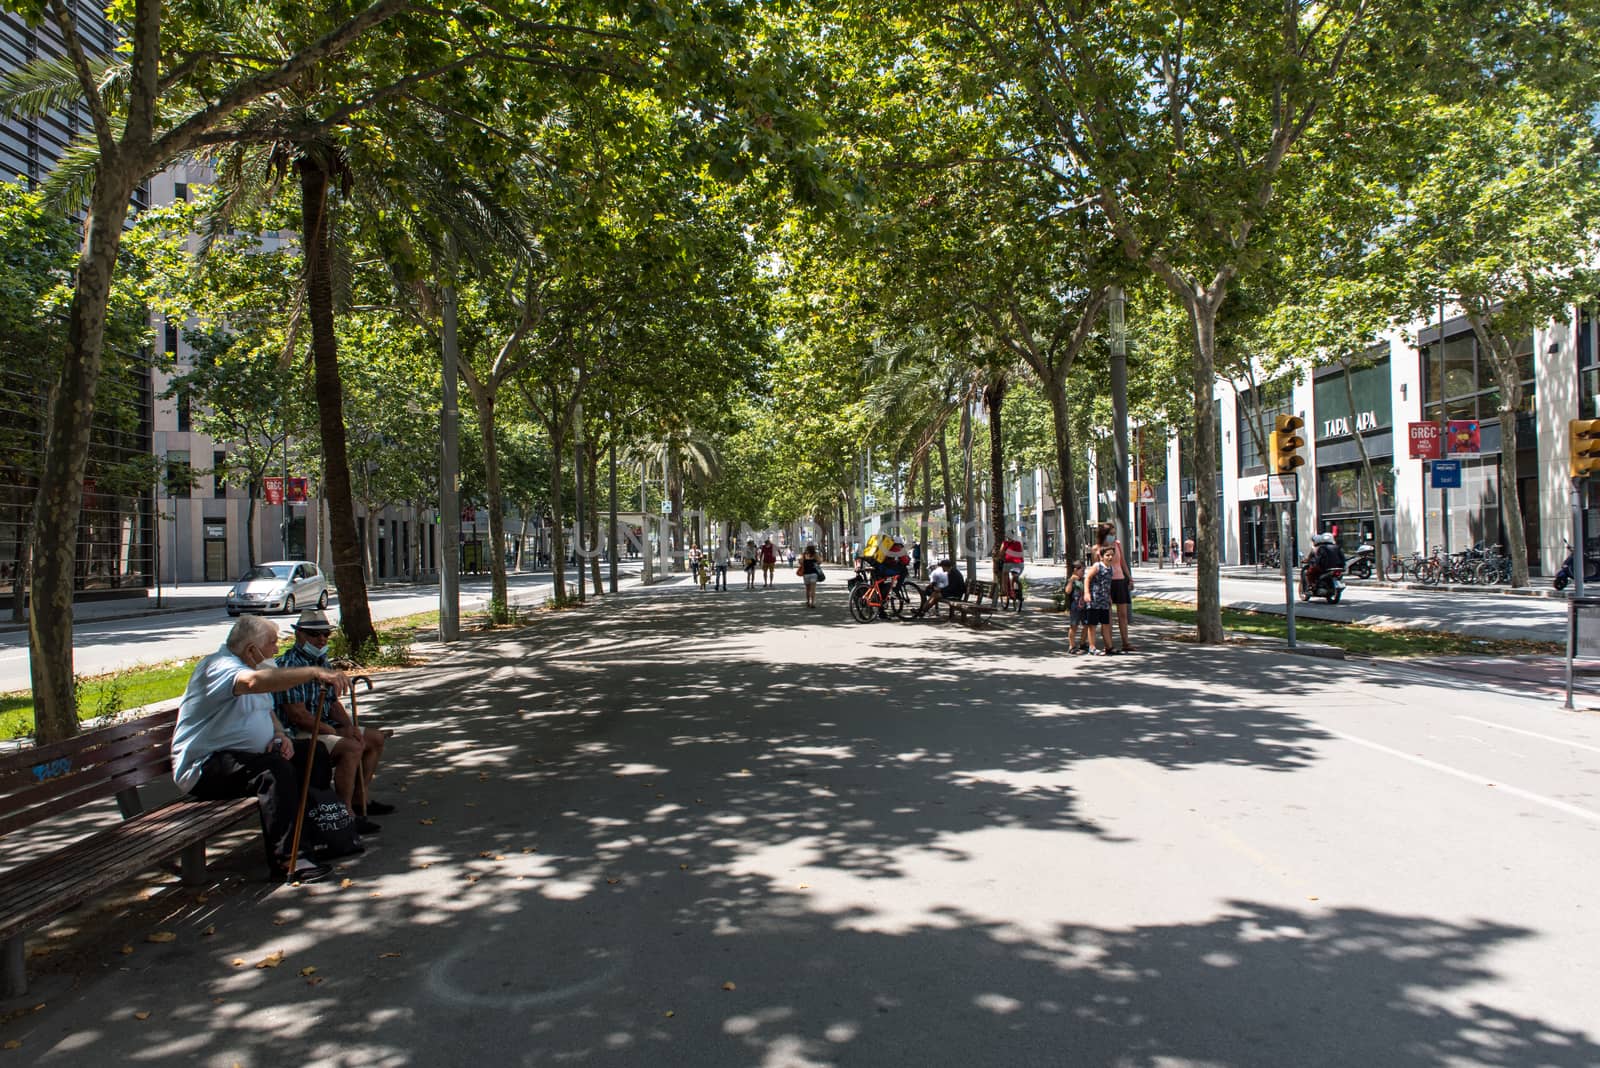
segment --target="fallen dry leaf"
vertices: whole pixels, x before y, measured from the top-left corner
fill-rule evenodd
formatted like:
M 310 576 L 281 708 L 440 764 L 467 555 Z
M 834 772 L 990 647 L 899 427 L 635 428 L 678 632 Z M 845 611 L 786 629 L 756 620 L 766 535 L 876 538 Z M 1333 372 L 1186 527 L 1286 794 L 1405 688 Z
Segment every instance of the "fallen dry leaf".
M 151 1011 L 138 1011 L 133 1014 L 135 1019 L 141 1021 L 149 1019 L 151 1015 Z
M 688 870 L 688 865 L 686 864 L 679 864 L 679 870 Z
M 478 807 L 478 803 L 476 802 L 469 801 L 465 803 L 465 807 L 472 808 Z
M 290 921 L 284 917 L 277 917 L 279 918 L 274 918 L 272 922 L 274 926 L 279 926 L 279 927 L 287 925 Z
M 489 858 L 494 855 L 492 851 L 480 851 L 478 855 L 481 858 Z
M 207 894 L 203 893 L 196 895 L 195 900 L 196 904 L 203 904 L 207 903 L 209 899 Z
M 314 966 L 307 966 L 300 969 L 298 974 L 303 977 L 312 975 L 317 972 L 317 968 Z
M 536 849 L 533 847 L 523 847 L 521 852 L 525 854 L 536 852 Z
M 124 944 L 119 951 L 123 955 L 131 955 L 134 951 L 134 947 L 130 944 Z
M 495 854 L 492 859 L 496 861 L 503 861 L 505 858 L 503 854 Z
M 213 936 L 216 932 L 216 928 L 214 924 L 210 925 L 203 929 L 201 933 L 202 937 L 208 937 Z
M 312 986 L 318 985 L 324 981 L 324 978 L 320 976 L 313 976 L 306 979 L 307 985 Z
M 274 952 L 256 963 L 255 968 L 260 969 L 275 968 L 281 964 L 286 956 L 282 950 Z
M 380 953 L 378 956 L 379 959 L 385 959 L 398 958 L 402 956 L 402 953 L 398 951 L 390 951 L 388 952 Z
M 342 889 L 349 889 L 353 884 L 353 880 L 349 878 L 345 878 L 341 880 L 339 888 Z
M 428 817 L 430 818 L 423 818 L 418 821 L 420 825 L 431 826 L 436 822 L 434 818 Z
M 169 943 L 176 941 L 176 933 L 169 931 L 155 931 L 147 934 L 146 941 L 152 943 Z
M 469 884 L 474 884 L 480 880 L 480 876 L 476 874 L 471 874 L 467 876 L 465 881 Z
M 9 1050 L 19 1049 L 22 1045 L 21 1041 L 16 1039 L 6 1040 L 3 1046 L 4 1049 Z
M 733 991 L 736 989 L 736 985 L 731 981 L 727 981 L 722 984 L 722 989 L 725 991 Z
M 383 896 L 381 891 L 374 891 L 369 894 L 369 898 L 379 898 Z
M 237 967 L 243 966 L 247 963 L 245 959 L 241 958 L 235 958 L 230 961 L 232 966 Z
M 621 879 L 615 878 L 608 878 L 607 881 L 608 885 L 615 885 L 619 883 Z
M 427 869 L 432 867 L 432 862 L 421 862 L 416 866 L 420 869 Z
M 675 1016 L 675 1012 L 671 1010 L 668 1010 L 663 1013 L 663 1017 L 671 1018 Z

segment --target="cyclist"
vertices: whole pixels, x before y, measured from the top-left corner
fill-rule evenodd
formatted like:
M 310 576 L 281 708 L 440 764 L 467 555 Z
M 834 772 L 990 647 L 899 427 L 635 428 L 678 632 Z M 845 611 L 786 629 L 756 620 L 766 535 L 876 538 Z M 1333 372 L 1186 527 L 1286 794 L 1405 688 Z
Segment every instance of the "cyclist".
M 1003 581 L 1003 594 L 1007 599 L 1016 598 L 1018 583 L 1024 565 L 1024 554 L 1022 542 L 1018 538 L 1013 530 L 1002 543 Z

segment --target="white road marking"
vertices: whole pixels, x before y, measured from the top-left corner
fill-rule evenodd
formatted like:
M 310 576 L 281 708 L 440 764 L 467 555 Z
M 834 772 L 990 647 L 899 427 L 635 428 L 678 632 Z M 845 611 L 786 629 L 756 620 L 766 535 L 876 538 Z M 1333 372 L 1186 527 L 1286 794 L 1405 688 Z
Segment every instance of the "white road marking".
M 1452 767 L 1322 725 L 1316 724 L 1330 735 L 1466 781 L 1481 785 L 1492 785 L 1484 775 Z M 1600 812 L 1588 809 L 1500 782 L 1492 782 L 1493 786 L 1499 793 L 1512 795 L 1600 825 Z
M 1456 718 L 1550 742 L 1556 744 L 1585 750 L 1591 752 L 1600 753 L 1600 747 L 1547 735 L 1540 733 L 1489 721 L 1457 713 Z

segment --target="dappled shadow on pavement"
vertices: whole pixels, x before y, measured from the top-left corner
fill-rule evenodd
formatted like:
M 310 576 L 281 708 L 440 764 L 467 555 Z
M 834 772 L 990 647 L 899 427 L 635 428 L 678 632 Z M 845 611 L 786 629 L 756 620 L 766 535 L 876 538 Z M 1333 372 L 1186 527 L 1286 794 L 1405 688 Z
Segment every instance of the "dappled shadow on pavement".
M 637 594 L 606 607 L 556 615 L 386 684 L 375 703 L 396 727 L 384 790 L 403 805 L 373 850 L 348 866 L 349 883 L 234 896 L 225 908 L 179 896 L 164 921 L 178 940 L 142 951 L 83 994 L 107 1010 L 50 1010 L 11 1025 L 43 1065 L 126 1057 L 240 1063 L 781 1065 L 1176 1064 L 1582 1065 L 1600 1062 L 1592 1039 L 1469 1000 L 1472 986 L 1493 978 L 1489 957 L 1534 932 L 1506 925 L 1246 900 L 1184 902 L 1185 918 L 1128 924 L 1097 919 L 1104 875 L 1086 868 L 1072 882 L 1041 881 L 1041 860 L 1072 842 L 1119 852 L 1139 845 L 1115 816 L 1086 812 L 1078 777 L 1091 766 L 1136 762 L 1175 774 L 1222 768 L 1288 775 L 1313 766 L 1325 734 L 1294 711 L 1314 699 L 1297 662 L 1155 642 L 1127 658 L 1063 658 L 1061 621 L 1030 618 L 978 632 L 926 624 L 856 626 L 846 621 L 836 588 L 821 611 L 806 614 L 790 589 L 762 595 Z M 1237 700 L 1265 688 L 1277 695 L 1271 712 Z M 250 967 L 277 950 L 286 955 L 278 967 Z

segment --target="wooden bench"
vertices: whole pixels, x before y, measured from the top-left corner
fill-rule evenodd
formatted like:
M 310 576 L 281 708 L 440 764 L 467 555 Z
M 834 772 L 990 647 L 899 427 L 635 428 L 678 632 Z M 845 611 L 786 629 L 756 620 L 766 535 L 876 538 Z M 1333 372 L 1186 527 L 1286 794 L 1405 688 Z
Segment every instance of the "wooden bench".
M 962 598 L 953 600 L 941 600 L 940 604 L 946 608 L 948 622 L 958 618 L 976 628 L 982 625 L 986 617 L 994 612 L 998 588 L 992 581 L 972 580 L 967 583 Z
M 44 746 L 19 750 L 0 758 L 0 837 L 34 828 L 52 817 L 61 816 L 114 796 L 124 817 L 121 823 L 88 835 L 0 874 L 0 956 L 5 998 L 26 992 L 24 936 L 51 918 L 176 855 L 181 855 L 181 881 L 192 886 L 205 880 L 205 841 L 259 812 L 254 798 L 209 802 L 180 799 L 145 812 L 137 788 L 171 778 L 170 746 L 177 713 L 175 708 Z

